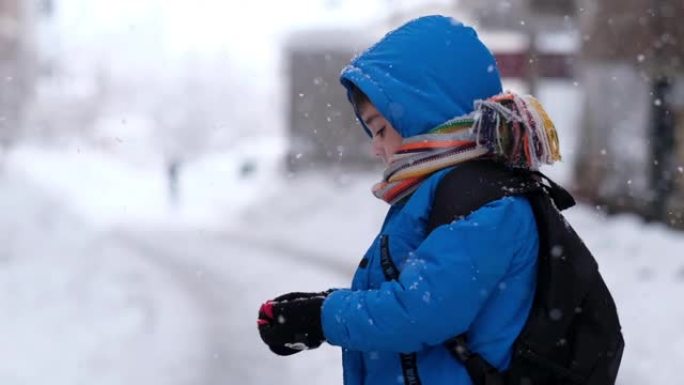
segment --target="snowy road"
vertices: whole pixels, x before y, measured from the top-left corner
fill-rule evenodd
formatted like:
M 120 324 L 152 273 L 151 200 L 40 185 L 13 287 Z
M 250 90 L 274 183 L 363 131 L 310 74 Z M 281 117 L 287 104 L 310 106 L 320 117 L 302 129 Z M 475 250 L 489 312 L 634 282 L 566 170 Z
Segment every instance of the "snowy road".
M 343 266 L 334 259 L 313 255 L 286 243 L 245 238 L 234 234 L 197 231 L 119 230 L 115 232 L 115 238 L 134 249 L 165 272 L 193 300 L 203 335 L 200 344 L 205 347 L 200 355 L 188 365 L 188 371 L 197 372 L 198 377 L 191 383 L 205 385 L 232 384 L 296 384 L 299 376 L 306 375 L 308 383 L 342 383 L 338 350 L 328 347 L 291 357 L 282 358 L 272 355 L 260 342 L 255 325 L 256 310 L 262 301 L 282 292 L 296 290 L 319 290 L 335 285 L 341 285 L 347 280 L 349 266 Z M 301 282 L 305 282 L 307 286 L 302 288 Z

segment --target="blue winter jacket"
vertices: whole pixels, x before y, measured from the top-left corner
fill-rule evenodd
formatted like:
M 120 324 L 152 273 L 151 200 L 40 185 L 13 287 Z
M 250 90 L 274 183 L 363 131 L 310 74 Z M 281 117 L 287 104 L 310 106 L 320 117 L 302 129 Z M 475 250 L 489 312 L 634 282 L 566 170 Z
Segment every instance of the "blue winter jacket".
M 449 354 L 442 344 L 445 340 L 465 332 L 471 348 L 501 370 L 509 365 L 512 344 L 525 323 L 534 296 L 538 237 L 531 206 L 524 197 L 508 197 L 485 205 L 465 218 L 439 227 L 428 233 L 426 227 L 436 187 L 449 168 L 433 174 L 406 200 L 391 207 L 379 234 L 366 253 L 349 289 L 336 290 L 327 297 L 322 307 L 322 324 L 325 337 L 329 343 L 343 347 L 344 385 L 400 385 L 404 382 L 398 353 L 417 352 L 417 371 L 423 385 L 459 385 L 471 383 L 464 367 Z M 415 20 L 393 32 L 355 59 L 342 71 L 341 82 L 347 87 L 353 84 L 360 88 L 380 111 L 404 137 L 419 134 L 452 117 L 471 111 L 474 101 L 500 92 L 501 86 L 493 57 L 470 28 L 444 17 L 433 16 Z M 380 237 L 387 237 L 390 256 L 401 272 L 398 281 L 386 281 L 380 262 Z

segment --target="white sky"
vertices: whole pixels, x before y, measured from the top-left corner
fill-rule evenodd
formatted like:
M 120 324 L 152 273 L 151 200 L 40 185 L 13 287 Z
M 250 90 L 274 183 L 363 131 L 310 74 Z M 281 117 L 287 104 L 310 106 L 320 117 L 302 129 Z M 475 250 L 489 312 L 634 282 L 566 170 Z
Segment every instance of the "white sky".
M 392 14 L 423 6 L 453 4 L 452 0 L 294 0 L 286 1 L 268 0 L 56 0 L 57 20 L 61 36 L 66 44 L 97 46 L 107 41 L 117 41 L 128 46 L 145 46 L 146 50 L 159 51 L 175 54 L 191 51 L 208 51 L 238 48 L 252 50 L 264 47 L 266 42 L 288 28 L 311 26 L 356 26 L 368 24 L 389 18 Z
M 259 0 L 56 0 L 54 28 L 48 28 L 49 32 L 43 36 L 41 46 L 54 50 L 62 65 L 79 73 L 89 74 L 106 67 L 114 77 L 140 83 L 167 84 L 186 72 L 188 68 L 202 68 L 202 62 L 212 67 L 204 70 L 219 75 L 218 71 L 240 77 L 253 86 L 274 84 L 277 80 L 281 51 L 280 44 L 290 29 L 318 26 L 366 26 L 377 20 L 386 18 L 389 0 L 295 0 L 289 1 Z
M 120 0 L 116 1 L 102 0 L 60 0 L 57 5 L 57 22 L 63 38 L 67 44 L 96 46 L 104 40 L 118 41 L 130 46 L 139 46 L 149 42 L 157 43 L 149 48 L 173 54 L 191 51 L 202 52 L 238 48 L 257 48 L 287 27 L 333 22 L 351 24 L 370 20 L 381 11 L 385 2 L 381 0 L 350 0 L 346 1 L 312 0 L 277 1 L 197 0 Z

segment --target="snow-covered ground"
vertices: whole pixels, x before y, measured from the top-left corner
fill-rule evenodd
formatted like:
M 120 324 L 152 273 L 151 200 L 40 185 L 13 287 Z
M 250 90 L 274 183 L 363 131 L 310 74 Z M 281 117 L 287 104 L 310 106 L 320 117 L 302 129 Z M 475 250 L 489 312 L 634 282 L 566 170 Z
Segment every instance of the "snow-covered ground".
M 145 258 L 139 251 L 99 230 L 73 213 L 63 198 L 6 166 L 0 177 L 0 322 L 0 384 L 74 384 L 92 382 L 100 384 L 153 383 L 166 376 L 179 379 L 180 383 L 190 383 L 197 375 L 197 365 L 188 366 L 188 362 L 197 362 L 196 357 L 202 346 L 198 337 L 203 332 L 196 321 L 196 304 L 178 283 L 156 266 L 156 262 Z M 181 333 L 187 337 L 180 343 L 171 337 Z

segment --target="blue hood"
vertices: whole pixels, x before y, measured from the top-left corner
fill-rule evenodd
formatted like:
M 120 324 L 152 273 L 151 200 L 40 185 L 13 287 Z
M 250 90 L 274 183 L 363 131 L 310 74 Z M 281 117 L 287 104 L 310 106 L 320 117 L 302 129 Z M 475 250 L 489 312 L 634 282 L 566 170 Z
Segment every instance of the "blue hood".
M 474 29 L 445 16 L 427 16 L 413 20 L 389 33 L 373 46 L 354 59 L 342 70 L 340 82 L 349 90 L 352 83 L 364 92 L 379 111 L 404 138 L 425 133 L 448 119 L 471 112 L 474 108 L 474 101 L 490 97 L 502 91 L 500 78 L 494 57 L 479 39 Z

